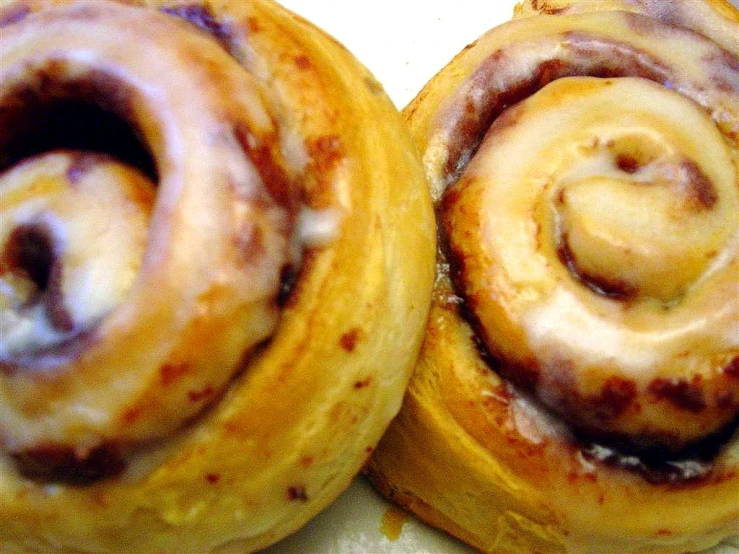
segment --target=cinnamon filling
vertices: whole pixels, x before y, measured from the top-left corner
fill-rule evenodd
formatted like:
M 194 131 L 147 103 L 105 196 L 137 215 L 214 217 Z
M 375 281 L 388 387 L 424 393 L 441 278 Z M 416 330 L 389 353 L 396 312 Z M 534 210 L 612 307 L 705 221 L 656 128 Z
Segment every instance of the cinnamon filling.
M 61 263 L 55 251 L 54 239 L 50 231 L 43 224 L 26 224 L 15 228 L 11 233 L 0 256 L 0 276 L 7 272 L 16 274 L 22 279 L 29 279 L 35 286 L 35 290 L 30 293 L 22 309 L 28 309 L 38 304 L 44 306 L 48 319 L 54 328 L 63 333 L 71 333 L 74 329 L 74 321 L 64 305 L 61 287 Z
M 124 472 L 126 468 L 126 462 L 120 449 L 116 446 L 111 444 L 98 446 L 84 456 L 77 455 L 72 448 L 62 445 L 52 445 L 42 446 L 12 455 L 20 474 L 25 478 L 44 483 L 61 483 L 80 486 L 92 484 L 101 480 L 113 478 Z

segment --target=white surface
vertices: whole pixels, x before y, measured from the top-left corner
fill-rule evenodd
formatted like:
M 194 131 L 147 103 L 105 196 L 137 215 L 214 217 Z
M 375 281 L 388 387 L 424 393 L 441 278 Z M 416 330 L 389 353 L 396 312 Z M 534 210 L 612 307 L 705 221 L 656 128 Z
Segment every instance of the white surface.
M 494 26 L 511 19 L 515 0 L 374 0 L 366 3 L 342 0 L 278 0 L 285 6 L 321 27 L 340 41 L 362 61 L 381 83 L 398 108 L 402 108 L 419 92 L 423 85 L 455 55 L 484 32 Z M 410 518 L 406 522 L 398 539 L 391 542 L 382 531 L 382 517 L 390 506 L 360 477 L 336 502 L 295 535 L 270 548 L 265 554 L 395 554 L 399 553 L 460 554 L 473 552 L 457 541 Z M 722 546 L 710 554 L 739 554 L 739 540 L 733 545 Z M 734 4 L 739 5 L 739 0 L 731 0 Z
M 421 87 L 455 55 L 485 31 L 511 18 L 513 13 L 514 0 L 376 0 L 366 2 L 339 0 L 278 0 L 281 4 L 311 21 L 342 42 L 375 76 L 384 86 L 388 94 L 398 107 L 402 108 L 420 91 Z
M 333 505 L 319 515 L 302 530 L 265 551 L 264 554 L 417 554 L 423 553 L 444 554 L 468 554 L 474 552 L 464 544 L 439 531 L 430 528 L 409 516 L 403 525 L 401 535 L 395 540 L 390 540 L 382 531 L 382 518 L 390 507 L 372 488 L 363 478 L 359 478 Z

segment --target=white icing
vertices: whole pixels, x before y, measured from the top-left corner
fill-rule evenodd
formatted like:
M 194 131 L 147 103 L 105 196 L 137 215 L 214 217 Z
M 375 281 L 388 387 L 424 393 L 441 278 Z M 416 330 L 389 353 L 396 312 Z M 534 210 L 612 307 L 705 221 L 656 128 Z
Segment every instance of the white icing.
M 320 210 L 304 207 L 299 211 L 297 222 L 299 242 L 303 245 L 309 248 L 322 247 L 327 245 L 337 239 L 339 233 L 342 214 L 337 208 L 328 208 Z
M 62 332 L 54 328 L 50 323 L 44 307 L 37 305 L 21 312 L 13 309 L 7 309 L 0 311 L 0 359 L 7 359 L 26 351 L 54 346 L 66 340 L 71 334 Z
M 541 444 L 547 439 L 560 439 L 570 437 L 565 425 L 542 408 L 536 400 L 530 399 L 517 392 L 512 400 L 511 409 L 512 421 L 518 433 L 533 444 Z
M 289 129 L 284 129 L 281 135 L 281 145 L 285 160 L 289 167 L 296 173 L 302 173 L 307 165 L 310 158 L 305 146 L 304 137 Z
M 640 331 L 625 327 L 616 307 L 611 310 L 610 317 L 604 317 L 596 311 L 592 311 L 578 297 L 579 291 L 572 291 L 563 286 L 558 286 L 548 298 L 533 306 L 525 314 L 522 321 L 533 350 L 554 356 L 566 355 L 570 359 L 584 360 L 589 367 L 610 367 L 616 360 L 624 376 L 633 379 L 654 378 L 665 360 L 676 358 L 693 344 L 708 343 L 717 349 L 724 348 L 728 350 L 739 347 L 739 330 L 736 326 L 729 333 L 721 326 L 702 319 L 689 320 L 672 328 L 668 325 L 660 329 Z M 726 315 L 720 312 L 714 315 L 715 321 L 725 319 Z M 724 311 L 728 313 L 730 308 L 726 307 Z

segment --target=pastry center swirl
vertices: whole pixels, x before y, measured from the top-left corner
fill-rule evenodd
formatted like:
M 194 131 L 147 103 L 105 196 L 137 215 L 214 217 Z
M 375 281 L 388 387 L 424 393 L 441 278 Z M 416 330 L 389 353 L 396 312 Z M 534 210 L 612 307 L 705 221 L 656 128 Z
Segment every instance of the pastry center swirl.
M 179 430 L 223 394 L 255 349 L 274 332 L 278 322 L 281 274 L 301 257 L 294 224 L 297 218 L 296 167 L 286 162 L 281 133 L 262 85 L 209 35 L 169 14 L 112 2 L 61 5 L 29 14 L 6 28 L 0 36 L 3 64 L 0 70 L 0 336 L 0 447 L 34 466 L 51 459 L 84 463 L 102 452 L 126 452 Z
M 560 258 L 583 283 L 604 294 L 631 299 L 651 299 L 667 304 L 678 301 L 711 268 L 717 254 L 725 245 L 731 234 L 731 215 L 736 209 L 732 180 L 733 168 L 721 136 L 710 124 L 701 124 L 702 115 L 677 94 L 662 94 L 658 88 L 638 83 L 635 98 L 649 107 L 649 118 L 632 103 L 622 108 L 615 95 L 628 94 L 625 82 L 607 84 L 588 108 L 589 113 L 610 114 L 580 128 L 583 135 L 570 141 L 574 146 L 551 176 L 555 196 L 551 199 Z M 674 118 L 683 111 L 691 111 L 694 116 L 688 125 L 673 125 Z M 554 109 L 547 114 L 557 119 L 561 111 Z M 556 157 L 556 152 L 545 152 L 543 156 Z M 699 160 L 709 157 L 708 163 Z
M 141 265 L 154 193 L 154 185 L 137 171 L 103 155 L 60 152 L 32 158 L 0 176 L 0 253 L 0 359 L 9 359 L 26 353 L 54 347 L 87 330 L 119 304 L 130 288 Z
M 734 151 L 706 112 L 690 100 L 651 81 L 635 78 L 566 77 L 554 81 L 499 116 L 473 158 L 442 199 L 442 214 L 457 281 L 489 350 L 507 361 L 500 370 L 514 382 L 535 392 L 540 400 L 586 434 L 615 437 L 643 447 L 678 449 L 720 431 L 739 414 L 739 383 L 726 372 L 739 352 L 739 338 L 735 332 L 739 300 L 736 293 L 739 247 L 739 179 Z

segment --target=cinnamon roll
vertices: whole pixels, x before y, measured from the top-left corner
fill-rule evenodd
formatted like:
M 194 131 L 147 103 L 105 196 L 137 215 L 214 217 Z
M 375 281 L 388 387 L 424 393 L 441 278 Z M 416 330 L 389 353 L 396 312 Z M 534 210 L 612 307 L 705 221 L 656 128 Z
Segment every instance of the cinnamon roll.
M 349 485 L 399 408 L 419 348 L 430 302 L 435 238 L 432 207 L 417 152 L 399 115 L 373 76 L 342 46 L 308 22 L 272 2 L 145 0 L 137 1 L 22 0 L 0 3 L 0 542 L 2 552 L 245 552 L 265 547 L 300 527 Z
M 674 21 L 696 3 L 631 3 L 632 11 L 587 10 L 572 2 L 530 2 L 521 17 L 485 33 L 431 80 L 404 112 L 419 146 L 436 205 L 441 236 L 433 304 L 422 353 L 402 409 L 373 456 L 368 472 L 382 493 L 426 521 L 457 536 L 482 551 L 496 553 L 678 554 L 706 549 L 739 532 L 739 66 L 737 11 L 725 3 L 706 26 Z M 711 39 L 714 28 L 726 31 Z

